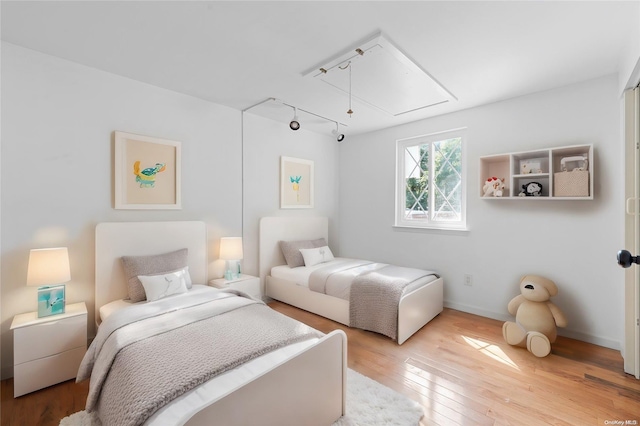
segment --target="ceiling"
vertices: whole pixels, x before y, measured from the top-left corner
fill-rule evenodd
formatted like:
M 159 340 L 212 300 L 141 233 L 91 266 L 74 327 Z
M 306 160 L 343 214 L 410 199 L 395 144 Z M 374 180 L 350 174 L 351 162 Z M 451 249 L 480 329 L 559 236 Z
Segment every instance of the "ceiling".
M 242 110 L 258 105 L 248 111 L 287 123 L 294 116 L 289 104 L 304 110 L 298 114 L 302 127 L 322 131 L 336 129 L 332 120 L 344 124 L 346 135 L 366 132 L 583 81 L 618 72 L 624 52 L 640 27 L 640 2 L 475 1 L 467 2 L 407 1 L 255 1 L 131 1 L 127 2 L 105 1 L 1 1 L 1 34 L 4 41 L 153 85 Z M 349 94 L 304 75 L 380 34 L 453 95 L 453 100 L 397 116 L 352 98 L 352 116 L 348 116 Z M 390 91 L 395 90 L 396 81 L 388 81 Z M 357 74 L 353 74 L 353 86 L 357 85 Z M 274 97 L 281 102 L 264 101 Z

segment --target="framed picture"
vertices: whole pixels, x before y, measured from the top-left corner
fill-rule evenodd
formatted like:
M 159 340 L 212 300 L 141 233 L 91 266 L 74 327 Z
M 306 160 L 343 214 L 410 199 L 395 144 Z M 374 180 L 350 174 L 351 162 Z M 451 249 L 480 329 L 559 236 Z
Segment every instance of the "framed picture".
M 181 142 L 115 131 L 115 156 L 114 167 L 115 209 L 181 209 Z
M 280 168 L 281 169 L 280 206 L 281 209 L 305 208 L 313 208 L 314 202 L 314 165 L 313 161 L 282 156 Z
M 46 286 L 38 288 L 38 318 L 53 315 L 65 313 L 65 285 L 57 285 L 55 286 Z

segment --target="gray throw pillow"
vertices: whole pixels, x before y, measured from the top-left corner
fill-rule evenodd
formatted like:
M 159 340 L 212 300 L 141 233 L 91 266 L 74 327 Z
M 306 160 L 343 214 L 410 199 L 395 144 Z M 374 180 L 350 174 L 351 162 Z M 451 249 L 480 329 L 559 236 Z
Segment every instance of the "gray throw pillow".
M 146 294 L 143 286 L 138 277 L 140 275 L 154 275 L 172 272 L 187 266 L 188 249 L 184 248 L 176 251 L 157 255 L 143 256 L 124 256 L 121 258 L 124 269 L 125 278 L 127 281 L 129 298 L 133 303 L 146 300 Z
M 310 240 L 286 241 L 280 241 L 279 244 L 287 265 L 292 268 L 302 266 L 304 266 L 304 259 L 299 249 L 306 249 L 322 247 L 327 245 L 325 238 L 318 238 L 320 239 Z

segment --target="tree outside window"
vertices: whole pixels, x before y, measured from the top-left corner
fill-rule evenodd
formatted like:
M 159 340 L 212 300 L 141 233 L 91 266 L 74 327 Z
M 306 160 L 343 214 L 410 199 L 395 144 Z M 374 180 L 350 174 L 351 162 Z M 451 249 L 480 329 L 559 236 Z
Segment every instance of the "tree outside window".
M 450 132 L 398 141 L 397 153 L 398 163 L 396 226 L 403 226 L 443 228 L 465 228 L 465 196 L 463 162 L 463 131 Z

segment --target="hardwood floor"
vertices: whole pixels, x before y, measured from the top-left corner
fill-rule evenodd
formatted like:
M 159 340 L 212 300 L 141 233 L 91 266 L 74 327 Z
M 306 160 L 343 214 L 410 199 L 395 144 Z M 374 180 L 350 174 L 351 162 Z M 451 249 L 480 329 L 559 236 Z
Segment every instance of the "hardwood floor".
M 504 342 L 501 332 L 502 322 L 447 309 L 401 346 L 380 335 L 347 327 L 279 302 L 271 302 L 270 307 L 324 332 L 340 328 L 347 332 L 349 367 L 417 401 L 423 406 L 425 415 L 420 425 L 628 425 L 640 425 L 640 382 L 622 372 L 622 360 L 620 352 L 562 337 L 553 345 L 552 354 L 544 358 L 536 358 L 524 349 L 511 347 Z M 62 417 L 83 409 L 88 386 L 70 381 L 14 399 L 12 379 L 1 382 L 2 425 L 30 425 L 56 426 Z
M 13 379 L 2 380 L 1 387 L 1 426 L 58 426 L 61 419 L 76 412 L 84 409 L 89 388 L 88 381 L 77 385 L 74 380 L 68 381 L 13 399 Z
M 627 424 L 640 424 L 640 381 L 624 373 L 620 352 L 578 341 L 560 337 L 553 347 L 552 354 L 544 358 L 537 358 L 524 349 L 512 347 L 504 342 L 502 335 L 502 322 L 447 309 L 400 346 L 381 335 L 347 327 L 278 302 L 270 304 L 275 309 L 325 332 L 341 327 L 348 335 L 348 361 L 349 367 L 421 403 L 425 413 L 420 425 L 605 425 L 617 420 Z

